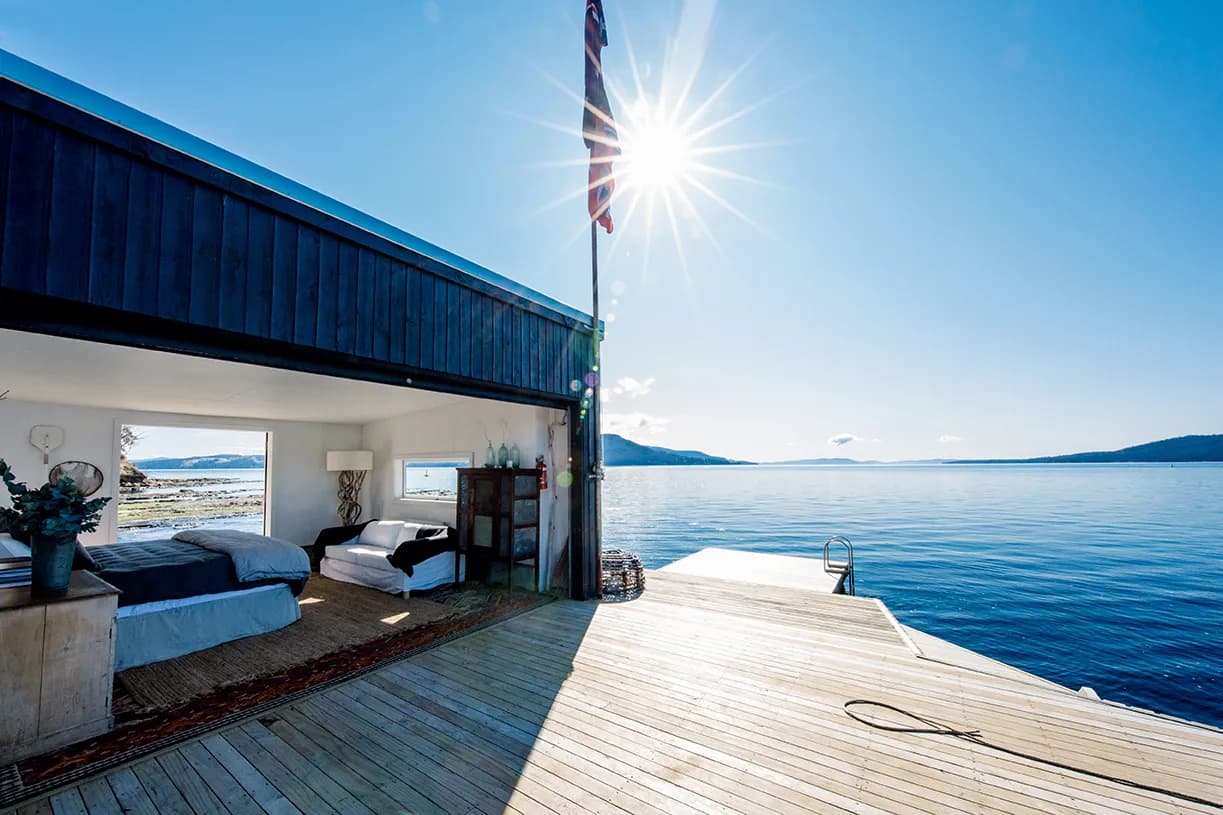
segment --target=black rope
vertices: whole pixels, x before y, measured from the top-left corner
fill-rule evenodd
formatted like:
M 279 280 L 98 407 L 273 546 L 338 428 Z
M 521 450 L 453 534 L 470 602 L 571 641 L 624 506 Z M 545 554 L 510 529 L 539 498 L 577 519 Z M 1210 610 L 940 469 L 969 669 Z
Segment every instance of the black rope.
M 959 730 L 904 709 L 885 703 L 870 700 L 857 699 L 844 702 L 843 709 L 852 719 L 873 728 L 890 732 L 917 734 L 942 735 L 959 738 L 984 747 L 1041 764 L 1087 776 L 1217 809 L 1223 810 L 1223 804 L 1187 794 L 1110 775 L 1036 756 L 992 743 L 981 737 L 979 730 Z M 921 723 L 922 727 L 888 725 L 873 721 L 855 712 L 852 707 L 865 705 L 887 710 Z

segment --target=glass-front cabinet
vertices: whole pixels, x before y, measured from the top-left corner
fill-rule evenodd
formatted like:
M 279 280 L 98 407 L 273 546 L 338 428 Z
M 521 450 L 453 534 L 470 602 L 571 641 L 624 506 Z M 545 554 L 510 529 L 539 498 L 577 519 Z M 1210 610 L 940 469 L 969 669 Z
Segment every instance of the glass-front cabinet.
M 459 541 L 466 558 L 466 579 L 537 590 L 539 578 L 540 540 L 540 472 L 533 469 L 464 468 L 458 470 L 458 507 Z

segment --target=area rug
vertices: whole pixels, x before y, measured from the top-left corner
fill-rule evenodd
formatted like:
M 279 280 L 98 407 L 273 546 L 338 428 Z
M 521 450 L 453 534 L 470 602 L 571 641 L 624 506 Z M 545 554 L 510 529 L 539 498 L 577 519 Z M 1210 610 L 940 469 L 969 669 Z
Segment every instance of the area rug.
M 184 656 L 121 672 L 115 676 L 114 715 L 121 721 L 202 697 L 218 688 L 232 686 L 293 668 L 382 637 L 439 621 L 478 606 L 499 604 L 499 596 L 484 589 L 471 588 L 443 595 L 436 592 L 415 594 L 410 599 L 315 575 L 310 579 L 299 599 L 301 621 L 279 630 L 237 640 Z M 466 609 L 459 601 L 461 597 L 468 603 Z
M 302 620 L 288 628 L 121 674 L 116 682 L 115 727 L 110 733 L 49 754 L 28 759 L 8 768 L 0 788 L 0 808 L 267 710 L 328 685 L 359 675 L 401 658 L 550 602 L 551 596 L 483 588 L 438 590 L 408 601 L 362 588 L 354 598 L 351 587 L 316 577 L 302 595 Z M 287 652 L 277 655 L 278 639 Z

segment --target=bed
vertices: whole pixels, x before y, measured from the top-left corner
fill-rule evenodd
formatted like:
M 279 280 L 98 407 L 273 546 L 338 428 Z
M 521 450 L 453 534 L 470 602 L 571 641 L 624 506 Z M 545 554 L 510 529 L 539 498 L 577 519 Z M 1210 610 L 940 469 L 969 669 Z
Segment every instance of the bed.
M 280 629 L 301 619 L 297 599 L 309 576 L 309 558 L 300 547 L 276 539 L 224 530 L 194 530 L 177 534 L 173 539 L 93 545 L 85 548 L 94 563 L 90 568 L 101 578 L 120 590 L 116 623 L 116 671 L 179 656 L 241 638 Z

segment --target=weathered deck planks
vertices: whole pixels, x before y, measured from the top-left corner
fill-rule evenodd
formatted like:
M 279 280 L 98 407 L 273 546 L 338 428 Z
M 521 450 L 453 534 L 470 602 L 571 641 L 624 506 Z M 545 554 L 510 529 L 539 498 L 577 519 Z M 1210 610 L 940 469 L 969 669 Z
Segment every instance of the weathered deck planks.
M 470 813 L 892 813 L 1090 813 L 1211 812 L 1207 807 L 1036 763 L 949 736 L 883 733 L 847 718 L 841 706 L 848 699 L 865 698 L 899 705 L 1023 752 L 1212 800 L 1223 800 L 1223 732 L 1088 699 L 1012 669 L 992 671 L 950 648 L 938 652 L 947 662 L 920 658 L 878 601 L 671 573 L 651 573 L 646 594 L 634 602 L 611 605 L 554 603 L 156 756 L 24 806 L 18 812 L 110 813 L 123 811 L 315 813 L 449 812 Z

